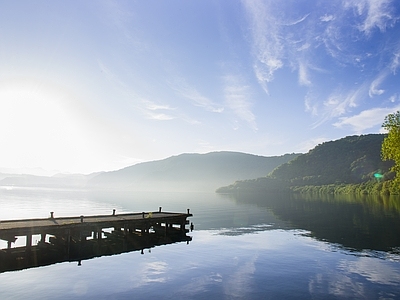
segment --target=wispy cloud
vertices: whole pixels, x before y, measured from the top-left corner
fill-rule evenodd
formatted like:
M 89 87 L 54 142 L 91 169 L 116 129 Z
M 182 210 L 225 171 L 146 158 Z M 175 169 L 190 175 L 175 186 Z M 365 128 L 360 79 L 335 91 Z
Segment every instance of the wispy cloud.
M 146 111 L 145 114 L 147 115 L 148 119 L 163 121 L 171 120 L 175 118 L 174 116 L 168 115 L 164 113 L 154 113 L 150 111 Z
M 315 99 L 316 97 L 312 95 L 313 94 L 309 92 L 305 97 L 304 101 L 305 109 L 306 112 L 312 112 L 310 113 L 314 116 L 317 116 L 318 114 L 318 103 L 315 102 Z
M 319 126 L 327 121 L 332 119 L 337 118 L 349 112 L 353 108 L 357 106 L 360 101 L 367 93 L 368 89 L 366 83 L 359 88 L 355 90 L 350 91 L 343 95 L 343 94 L 339 92 L 335 92 L 330 95 L 319 107 L 316 105 L 312 106 L 312 99 L 305 99 L 308 106 L 314 108 L 314 114 L 320 116 L 319 121 L 315 122 L 312 127 L 315 128 Z
M 397 94 L 395 94 L 389 97 L 389 101 L 392 103 L 394 103 L 398 101 L 400 101 L 400 96 Z
M 382 96 L 385 92 L 383 84 L 390 74 L 396 74 L 400 64 L 400 49 L 389 45 L 379 49 L 375 49 L 376 45 L 372 44 L 371 37 L 372 33 L 382 34 L 397 23 L 399 18 L 395 13 L 395 0 L 344 0 L 333 5 L 328 4 L 314 13 L 309 13 L 302 11 L 302 15 L 295 15 L 290 9 L 289 4 L 284 3 L 277 5 L 272 1 L 249 0 L 242 2 L 248 17 L 254 60 L 253 70 L 260 85 L 268 95 L 270 86 L 276 76 L 278 70 L 286 66 L 291 67 L 293 71 L 298 73 L 298 84 L 308 89 L 304 104 L 307 111 L 320 118 L 312 127 L 317 127 L 327 121 L 345 116 L 369 97 Z M 378 75 L 374 78 L 361 73 L 367 64 L 371 64 L 378 56 L 387 59 L 387 54 L 392 56 L 390 66 L 376 65 Z M 314 72 L 320 72 L 324 69 L 333 70 L 332 65 L 339 66 L 342 71 L 348 69 L 349 73 L 343 72 L 340 76 L 349 80 L 345 83 L 332 72 L 329 73 L 329 82 L 321 82 L 321 76 L 315 76 Z M 331 56 L 332 60 L 327 59 L 323 61 L 318 59 L 321 54 Z M 371 53 L 365 51 L 364 48 L 371 48 Z M 322 83 L 324 90 L 320 87 L 318 83 Z
M 253 51 L 255 52 L 256 60 L 254 67 L 255 74 L 257 79 L 264 90 L 268 95 L 267 83 L 272 81 L 274 77 L 274 72 L 283 67 L 283 61 L 282 61 L 284 49 L 279 33 L 279 21 L 275 16 L 267 2 L 263 1 L 244 1 L 243 3 L 249 16 L 249 18 L 251 25 L 251 32 L 253 40 Z
M 148 100 L 143 100 L 142 98 L 141 103 L 142 103 L 141 108 L 140 108 L 148 119 L 156 120 L 161 121 L 165 121 L 175 119 L 175 117 L 171 115 L 166 113 L 165 111 L 171 111 L 176 109 L 172 108 L 168 105 L 162 105 L 154 103 Z
M 323 22 L 329 22 L 335 20 L 335 16 L 334 15 L 330 15 L 326 14 L 325 15 L 320 17 L 320 20 Z
M 333 94 L 326 100 L 325 100 L 323 104 L 325 108 L 325 112 L 327 115 L 328 113 L 330 118 L 335 117 L 342 115 L 346 113 L 348 108 L 356 106 L 356 102 L 358 91 L 350 93 L 346 96 L 343 97 L 342 95 Z
M 131 25 L 132 20 L 134 20 L 134 12 L 127 6 L 118 1 L 99 1 L 103 8 L 103 12 L 105 17 L 100 18 L 109 23 L 110 26 L 117 28 L 126 43 L 134 45 L 138 49 L 147 49 L 148 47 L 144 41 L 144 39 L 139 39 L 140 33 L 135 27 Z
M 358 114 L 350 117 L 343 117 L 339 119 L 339 121 L 333 124 L 336 127 L 341 128 L 346 127 L 350 127 L 353 131 L 357 133 L 361 133 L 365 130 L 382 124 L 386 115 L 395 111 L 400 110 L 400 106 L 392 108 L 376 108 L 365 110 Z
M 371 34 L 372 30 L 376 28 L 383 32 L 389 27 L 393 26 L 393 24 L 397 21 L 393 14 L 393 0 L 349 0 L 345 1 L 345 8 L 355 8 L 358 15 L 364 17 L 362 23 L 358 26 L 359 30 L 363 32 L 368 35 Z
M 172 111 L 176 108 L 172 108 L 168 105 L 164 104 L 159 104 L 155 102 L 149 100 L 139 95 L 132 87 L 127 84 L 111 71 L 103 62 L 99 61 L 98 64 L 101 71 L 103 73 L 107 80 L 111 82 L 121 93 L 125 99 L 125 101 L 129 107 L 134 107 L 138 111 L 139 111 L 148 119 L 160 121 L 165 121 L 175 119 L 176 117 L 170 114 L 168 114 L 164 111 Z
M 154 103 L 148 102 L 147 109 L 152 110 L 173 110 L 176 108 L 172 108 L 168 105 L 159 105 Z
M 309 78 L 308 69 L 305 63 L 306 62 L 300 62 L 299 65 L 299 83 L 300 85 L 309 86 L 311 85 L 311 82 Z
M 376 95 L 381 95 L 386 91 L 383 89 L 378 88 L 389 74 L 388 70 L 385 70 L 379 74 L 377 78 L 373 80 L 370 86 L 369 91 L 369 95 L 371 98 Z
M 320 29 L 323 29 L 320 35 L 315 31 L 316 40 L 321 41 L 324 45 L 327 53 L 335 59 L 337 63 L 341 63 L 345 66 L 356 64 L 363 66 L 363 60 L 370 59 L 371 53 L 364 50 L 361 44 L 371 42 L 371 33 L 383 33 L 388 29 L 394 26 L 399 19 L 395 14 L 394 6 L 395 0 L 344 0 L 342 6 L 331 6 L 327 11 L 335 9 L 334 14 L 328 12 L 318 19 L 324 23 Z M 374 45 L 366 45 L 366 47 L 373 49 Z M 383 50 L 379 48 L 379 53 Z M 377 53 L 375 50 L 370 51 Z
M 234 113 L 238 118 L 248 123 L 253 130 L 257 130 L 257 126 L 255 120 L 255 116 L 251 110 L 251 104 L 249 100 L 250 98 L 249 86 L 245 85 L 238 77 L 232 75 L 224 76 L 225 86 L 224 90 L 225 100 L 227 105 Z
M 283 25 L 290 26 L 296 25 L 302 22 L 307 19 L 307 17 L 311 14 L 309 13 L 304 16 L 294 21 L 289 22 Z
M 400 64 L 400 49 L 399 49 L 393 54 L 393 58 L 392 61 L 390 65 L 390 68 L 391 72 L 395 75 L 398 68 Z M 399 47 L 397 48 L 400 48 L 400 44 Z
M 179 79 L 169 84 L 171 88 L 179 95 L 189 100 L 196 106 L 203 108 L 208 111 L 219 113 L 223 111 L 224 109 L 222 106 L 214 102 L 200 93 L 197 89 L 190 85 L 183 79 Z

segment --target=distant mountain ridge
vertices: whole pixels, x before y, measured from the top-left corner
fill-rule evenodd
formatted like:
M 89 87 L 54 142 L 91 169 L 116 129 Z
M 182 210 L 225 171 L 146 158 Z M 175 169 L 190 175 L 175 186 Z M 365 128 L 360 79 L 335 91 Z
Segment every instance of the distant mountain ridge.
M 116 171 L 95 173 L 87 175 L 77 174 L 57 174 L 50 177 L 21 174 L 0 174 L 0 186 L 43 187 L 49 188 L 112 189 L 144 191 L 213 191 L 221 185 L 226 185 L 237 180 L 261 177 L 266 175 L 278 166 L 291 160 L 300 154 L 288 154 L 268 157 L 236 152 L 223 151 L 203 154 L 183 154 L 167 158 L 162 160 L 139 163 Z
M 136 190 L 147 190 L 166 191 L 170 190 L 179 191 L 213 191 L 220 186 L 237 180 L 255 178 L 266 175 L 278 166 L 291 160 L 300 154 L 287 154 L 280 156 L 267 157 L 237 152 L 221 151 L 223 152 L 213 152 L 205 154 L 182 154 L 177 156 L 173 156 L 163 160 L 140 163 L 120 170 L 102 173 L 89 180 L 88 186 L 92 188 L 120 188 Z
M 338 140 L 326 142 L 317 146 L 305 154 L 300 155 L 294 159 L 278 167 L 265 177 L 252 180 L 239 181 L 227 186 L 219 188 L 218 192 L 226 193 L 241 191 L 279 190 L 297 186 L 317 186 L 333 184 L 358 184 L 369 181 L 376 180 L 374 175 L 379 174 L 379 180 L 389 179 L 394 175 L 389 172 L 389 168 L 393 165 L 393 161 L 382 161 L 381 156 L 381 147 L 385 134 L 369 134 L 369 135 L 349 136 Z

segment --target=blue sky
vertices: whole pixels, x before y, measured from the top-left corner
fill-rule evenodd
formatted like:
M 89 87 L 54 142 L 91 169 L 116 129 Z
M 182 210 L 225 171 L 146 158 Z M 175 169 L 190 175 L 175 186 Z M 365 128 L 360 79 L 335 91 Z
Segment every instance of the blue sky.
M 140 162 L 161 159 L 182 153 L 201 153 L 226 150 L 270 156 L 296 152 L 306 152 L 320 143 L 356 134 L 379 133 L 385 116 L 400 109 L 400 3 L 394 0 L 270 1 L 174 1 L 0 1 L 0 123 L 1 129 L 0 168 L 40 167 L 49 170 L 86 173 L 117 169 Z

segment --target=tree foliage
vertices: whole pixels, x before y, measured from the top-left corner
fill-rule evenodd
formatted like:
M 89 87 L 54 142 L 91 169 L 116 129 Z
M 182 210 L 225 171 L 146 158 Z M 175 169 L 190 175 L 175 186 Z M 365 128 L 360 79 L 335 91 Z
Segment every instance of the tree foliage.
M 383 140 L 381 152 L 383 160 L 390 160 L 394 161 L 394 165 L 392 166 L 391 170 L 397 174 L 393 182 L 400 183 L 400 111 L 395 112 L 397 113 L 393 113 L 386 116 L 382 127 L 388 131 L 387 135 Z

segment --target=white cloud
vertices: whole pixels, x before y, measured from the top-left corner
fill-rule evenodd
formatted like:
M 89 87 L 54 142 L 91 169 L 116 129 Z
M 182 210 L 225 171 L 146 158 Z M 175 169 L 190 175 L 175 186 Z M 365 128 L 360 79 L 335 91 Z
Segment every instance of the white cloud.
M 367 88 L 366 83 L 359 88 L 355 90 L 351 91 L 344 95 L 338 92 L 331 94 L 323 103 L 321 107 L 317 106 L 317 104 L 312 105 L 313 101 L 319 101 L 310 96 L 312 95 L 308 95 L 305 100 L 306 100 L 306 108 L 310 109 L 312 108 L 317 116 L 321 116 L 319 120 L 313 124 L 312 128 L 316 128 L 326 121 L 339 117 L 347 113 L 352 108 L 356 107 L 360 99 L 364 98 L 367 93 Z
M 241 80 L 234 76 L 230 75 L 231 76 L 225 76 L 225 89 L 224 87 L 225 100 L 228 106 L 234 113 L 238 118 L 248 123 L 253 130 L 257 130 L 257 126 L 255 120 L 255 116 L 251 110 L 251 104 L 249 101 L 250 98 L 249 87 L 241 82 Z
M 129 106 L 135 110 L 135 111 L 139 111 L 148 119 L 160 121 L 163 121 L 175 119 L 176 117 L 169 114 L 156 112 L 162 110 L 167 110 L 169 111 L 176 110 L 176 108 L 172 108 L 168 105 L 164 104 L 158 104 L 152 101 L 146 99 L 140 96 L 132 87 L 121 80 L 103 63 L 99 60 L 98 64 L 101 70 L 106 77 L 120 92 L 123 98 L 130 99 L 125 101 L 129 102 Z
M 386 29 L 386 28 L 392 26 L 396 21 L 392 14 L 392 0 L 349 0 L 345 2 L 345 8 L 351 7 L 356 8 L 358 15 L 363 16 L 365 15 L 363 22 L 358 29 L 368 35 L 370 34 L 372 30 L 376 27 L 383 33 Z
M 309 49 L 311 45 L 309 44 L 311 43 L 304 43 L 302 46 L 297 49 L 297 51 L 304 51 Z
M 256 58 L 254 69 L 256 77 L 265 92 L 268 94 L 267 83 L 272 81 L 274 77 L 274 73 L 279 69 L 283 67 L 283 60 L 282 62 L 284 48 L 281 41 L 279 26 L 279 21 L 269 5 L 263 1 L 244 1 L 243 3 L 249 16 L 251 27 L 251 32 L 253 40 L 253 47 Z
M 390 66 L 390 68 L 393 74 L 396 74 L 397 68 L 399 67 L 400 63 L 400 50 L 398 50 L 395 54 L 394 52 L 394 56 Z
M 296 25 L 302 22 L 307 19 L 310 14 L 311 13 L 307 14 L 299 19 L 288 23 L 286 24 L 283 25 L 290 26 Z
M 365 130 L 382 124 L 386 115 L 400 109 L 400 106 L 393 108 L 375 108 L 363 111 L 357 115 L 349 117 L 344 117 L 340 118 L 338 122 L 334 123 L 333 125 L 338 128 L 351 127 L 353 131 L 357 133 L 361 133 Z
M 144 39 L 139 37 L 141 36 L 140 31 L 136 29 L 131 23 L 136 17 L 134 12 L 127 6 L 118 1 L 99 1 L 102 7 L 103 16 L 100 16 L 102 20 L 109 23 L 110 26 L 115 27 L 123 38 L 126 43 L 133 45 L 136 49 L 140 49 L 144 50 L 149 48 Z
M 395 94 L 389 97 L 389 101 L 392 103 L 394 103 L 400 100 L 400 98 L 398 94 Z
M 299 65 L 299 81 L 300 85 L 309 86 L 312 84 L 309 78 L 308 69 L 305 63 L 304 62 L 300 62 Z
M 161 121 L 165 121 L 174 119 L 175 117 L 172 116 L 164 113 L 154 113 L 150 111 L 147 111 L 146 114 L 147 118 L 149 119 Z
M 305 109 L 306 112 L 311 112 L 311 114 L 315 116 L 318 115 L 318 105 L 314 103 L 314 99 L 315 97 L 310 93 L 308 93 L 305 97 L 304 101 Z
M 175 119 L 175 117 L 164 112 L 159 112 L 157 111 L 164 110 L 170 111 L 176 109 L 172 108 L 168 105 L 162 105 L 156 104 L 148 100 L 143 100 L 142 98 L 141 102 L 141 105 L 142 106 L 138 107 L 145 115 L 148 119 L 163 121 Z
M 147 108 L 147 109 L 152 110 L 174 110 L 174 108 L 172 108 L 168 105 L 159 105 L 152 103 L 148 103 Z
M 369 91 L 369 95 L 371 98 L 376 95 L 382 95 L 385 91 L 386 90 L 380 89 L 379 88 L 379 87 L 387 76 L 388 75 L 388 71 L 386 70 L 382 72 L 381 72 L 375 80 L 373 80 L 370 86 Z
M 174 83 L 170 83 L 171 88 L 179 95 L 189 100 L 196 106 L 204 108 L 205 110 L 217 113 L 221 113 L 224 109 L 223 107 L 215 103 L 211 100 L 201 94 L 198 90 L 191 86 L 187 84 L 185 80 L 181 79 L 174 81 Z
M 324 103 L 325 108 L 325 112 L 329 114 L 330 118 L 339 116 L 344 114 L 347 113 L 348 109 L 357 106 L 358 99 L 359 99 L 362 93 L 362 89 L 360 89 L 353 91 L 349 92 L 346 96 L 339 95 L 337 94 L 333 94 L 330 96 L 328 98 Z
M 335 16 L 334 15 L 330 15 L 326 14 L 325 15 L 320 17 L 320 20 L 323 22 L 329 22 L 335 20 Z
M 348 63 L 349 59 L 346 54 L 348 54 L 346 50 L 348 46 L 347 40 L 346 40 L 343 32 L 342 31 L 343 27 L 339 24 L 341 20 L 335 20 L 335 21 L 327 23 L 328 24 L 324 30 L 323 34 L 316 39 L 321 40 L 324 45 L 328 55 L 332 56 L 339 63 L 343 62 Z M 348 29 L 351 30 L 351 28 Z

